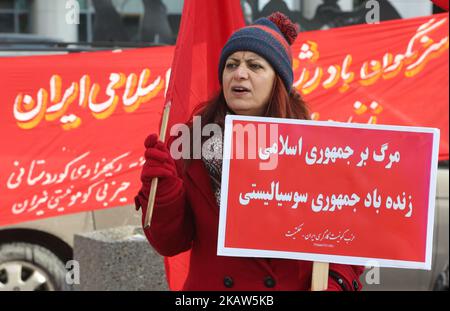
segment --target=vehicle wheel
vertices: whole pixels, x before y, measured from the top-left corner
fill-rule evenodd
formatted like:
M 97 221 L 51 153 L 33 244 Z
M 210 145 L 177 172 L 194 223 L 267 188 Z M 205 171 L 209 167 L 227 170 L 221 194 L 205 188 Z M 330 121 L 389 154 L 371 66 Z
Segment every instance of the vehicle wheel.
M 15 243 L 0 244 L 0 291 L 43 291 L 66 290 L 71 290 L 71 286 L 65 282 L 65 277 L 67 272 L 63 263 L 56 255 L 47 249 L 38 245 L 27 243 L 19 242 Z

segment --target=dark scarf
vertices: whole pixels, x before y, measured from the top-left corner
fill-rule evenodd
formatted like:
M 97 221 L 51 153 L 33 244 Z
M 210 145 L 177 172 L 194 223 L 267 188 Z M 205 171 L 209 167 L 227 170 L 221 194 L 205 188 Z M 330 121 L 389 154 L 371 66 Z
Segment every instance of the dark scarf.
M 215 195 L 216 200 L 218 208 L 220 205 L 221 181 L 222 166 L 223 148 L 223 139 L 222 135 L 218 136 L 218 135 L 208 139 L 203 143 L 202 152 L 202 159 L 209 174 L 211 181 L 212 188 Z

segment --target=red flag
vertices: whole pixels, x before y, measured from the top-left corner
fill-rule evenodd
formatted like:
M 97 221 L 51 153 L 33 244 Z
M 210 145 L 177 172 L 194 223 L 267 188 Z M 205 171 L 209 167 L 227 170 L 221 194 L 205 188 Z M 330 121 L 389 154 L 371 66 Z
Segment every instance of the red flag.
M 218 73 L 218 65 L 221 50 L 233 31 L 245 25 L 242 11 L 239 0 L 223 1 L 199 0 L 185 0 L 180 28 L 176 45 L 172 68 L 171 77 L 167 93 L 167 100 L 172 102 L 168 129 L 169 131 L 172 124 L 187 122 L 195 106 L 211 98 L 219 90 Z
M 218 73 L 218 66 L 220 54 L 222 48 L 233 31 L 245 25 L 242 11 L 239 0 L 218 1 L 204 0 L 185 0 L 184 4 L 180 29 L 176 45 L 172 68 L 171 77 L 166 97 L 167 102 L 171 101 L 170 117 L 167 130 L 170 131 L 171 126 L 178 123 L 186 123 L 195 107 L 200 103 L 209 99 L 219 90 Z M 165 263 L 167 280 L 171 290 L 181 290 L 187 275 L 189 264 L 189 251 L 173 257 L 166 257 Z

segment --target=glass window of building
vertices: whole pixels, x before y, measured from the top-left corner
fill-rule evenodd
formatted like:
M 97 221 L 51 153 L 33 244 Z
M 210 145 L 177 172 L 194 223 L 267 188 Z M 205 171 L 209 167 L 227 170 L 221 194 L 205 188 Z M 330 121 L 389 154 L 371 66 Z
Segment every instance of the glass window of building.
M 80 2 L 80 23 L 78 27 L 78 37 L 80 42 L 87 42 L 101 45 L 110 42 L 126 45 L 140 44 L 149 45 L 153 44 L 158 45 L 175 44 L 180 23 L 182 10 L 184 1 L 174 0 L 84 0 Z
M 24 38 L 17 34 L 29 34 L 38 38 L 45 38 L 56 41 L 89 45 L 118 47 L 123 46 L 168 45 L 175 44 L 179 28 L 184 1 L 180 0 L 0 0 L 0 34 L 0 41 L 8 35 L 9 39 L 13 37 Z M 69 15 L 76 16 L 76 22 L 71 22 Z

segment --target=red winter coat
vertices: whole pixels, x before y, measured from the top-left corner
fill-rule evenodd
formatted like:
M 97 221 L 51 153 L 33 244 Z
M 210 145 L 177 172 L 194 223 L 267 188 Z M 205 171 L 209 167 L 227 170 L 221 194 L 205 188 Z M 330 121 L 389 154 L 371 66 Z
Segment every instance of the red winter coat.
M 183 182 L 179 190 L 159 195 L 157 191 L 151 226 L 145 233 L 150 244 L 163 256 L 172 256 L 184 251 L 191 249 L 190 269 L 183 290 L 253 290 L 257 291 L 272 290 L 307 290 L 311 287 L 312 262 L 286 259 L 272 259 L 216 256 L 217 249 L 219 210 L 212 189 L 210 178 L 202 160 L 193 160 L 185 173 L 181 174 Z M 363 267 L 346 265 L 330 264 L 329 290 L 357 290 L 362 288 L 359 277 L 363 271 Z M 147 203 L 141 198 L 136 201 L 137 206 L 143 207 L 143 221 L 145 217 Z

